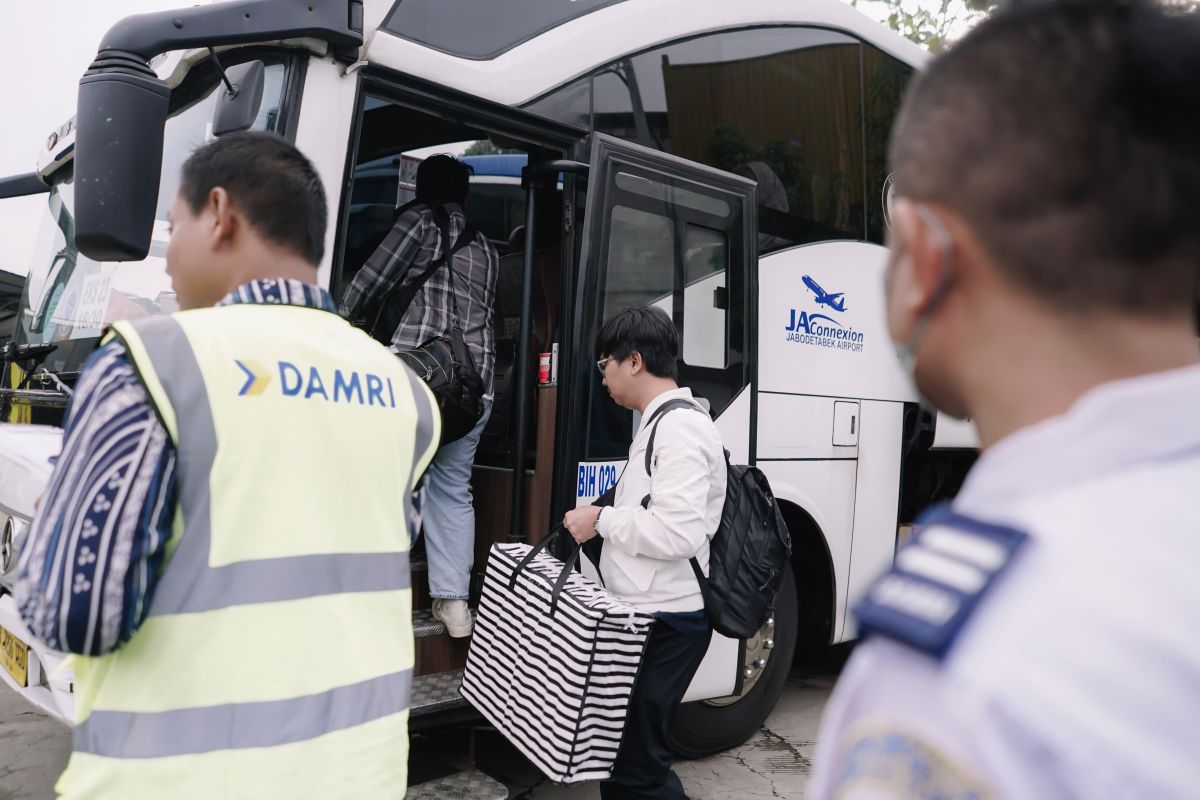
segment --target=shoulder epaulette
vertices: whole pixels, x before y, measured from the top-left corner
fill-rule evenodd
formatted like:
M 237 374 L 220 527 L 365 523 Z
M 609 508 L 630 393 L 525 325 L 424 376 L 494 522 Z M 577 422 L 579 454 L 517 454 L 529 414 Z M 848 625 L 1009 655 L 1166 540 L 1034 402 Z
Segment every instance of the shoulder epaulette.
M 944 657 L 989 589 L 1010 566 L 1029 537 L 1023 531 L 970 518 L 955 512 L 948 505 L 935 507 L 918 519 L 915 539 L 898 551 L 892 569 L 875 583 L 854 611 L 861 632 L 865 635 L 880 635 L 900 642 L 940 659 Z

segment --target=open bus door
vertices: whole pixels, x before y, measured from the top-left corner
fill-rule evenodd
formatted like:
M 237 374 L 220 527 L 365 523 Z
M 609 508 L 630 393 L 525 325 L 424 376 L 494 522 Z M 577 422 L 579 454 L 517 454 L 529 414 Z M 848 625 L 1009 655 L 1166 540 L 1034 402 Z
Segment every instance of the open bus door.
M 552 517 L 600 495 L 613 485 L 640 421 L 610 400 L 594 367 L 594 342 L 602 324 L 624 308 L 648 305 L 660 307 L 674 319 L 681 343 L 678 376 L 715 418 L 726 448 L 737 463 L 752 463 L 753 443 L 751 435 L 753 363 L 756 252 L 755 183 L 751 180 L 596 132 L 582 139 L 574 151 L 587 161 L 557 160 L 531 164 L 522 174 L 526 193 L 525 261 L 522 282 L 522 336 L 517 355 L 515 451 L 525 451 L 530 399 L 529 304 L 532 291 L 536 187 L 547 180 L 561 182 L 567 193 L 563 216 L 563 245 L 578 248 L 576 261 L 566 256 L 559 322 L 562 347 L 555 443 Z M 512 485 L 510 537 L 519 541 L 529 534 L 522 480 Z M 580 235 L 573 234 L 580 207 L 583 211 Z
M 590 150 L 586 192 L 575 193 L 584 208 L 576 277 L 562 322 L 568 357 L 561 373 L 555 498 L 557 511 L 587 503 L 616 484 L 641 419 L 611 401 L 596 370 L 594 344 L 602 324 L 625 308 L 653 305 L 665 310 L 674 321 L 680 339 L 679 381 L 707 406 L 735 463 L 753 463 L 757 248 L 756 183 L 745 178 L 601 134 L 592 134 L 583 144 Z M 741 642 L 717 635 L 686 696 L 671 741 L 679 754 L 692 757 L 717 752 L 743 742 L 758 729 L 777 701 L 791 664 L 796 628 L 795 591 L 789 578 L 777 601 L 776 617 L 754 638 Z
M 579 261 L 570 318 L 563 317 L 570 355 L 560 381 L 567 394 L 560 407 L 559 488 L 555 498 L 565 508 L 591 501 L 614 485 L 640 421 L 610 400 L 594 365 L 594 343 L 603 323 L 625 308 L 654 305 L 671 315 L 680 337 L 679 381 L 707 405 L 735 462 L 750 463 L 753 457 L 751 430 L 756 249 L 755 183 L 747 179 L 602 134 L 589 136 L 590 153 Z

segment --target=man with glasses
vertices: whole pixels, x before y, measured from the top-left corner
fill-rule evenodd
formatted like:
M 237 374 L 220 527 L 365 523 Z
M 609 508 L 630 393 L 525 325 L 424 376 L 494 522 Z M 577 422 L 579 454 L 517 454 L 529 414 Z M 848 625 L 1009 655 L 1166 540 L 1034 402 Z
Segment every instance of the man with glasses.
M 611 779 L 601 784 L 601 798 L 685 798 L 679 778 L 672 770 L 667 734 L 682 698 L 707 651 L 711 632 L 700 587 L 688 559 L 695 558 L 707 576 L 710 540 L 719 526 L 726 493 L 726 466 L 721 439 L 711 418 L 696 403 L 689 389 L 677 386 L 678 336 L 672 319 L 659 308 L 628 309 L 604 324 L 597 342 L 598 366 L 613 401 L 642 415 L 642 424 L 631 445 L 628 466 L 617 485 L 613 507 L 585 506 L 566 513 L 564 524 L 578 543 L 584 544 L 598 535 L 603 539 L 599 568 L 607 589 L 634 606 L 656 615 L 627 714 L 623 738 Z M 650 472 L 645 469 L 647 449 L 653 437 Z
M 295 146 L 269 133 L 232 133 L 200 147 L 185 161 L 170 212 L 166 266 L 182 312 L 113 323 L 112 335 L 88 360 L 68 410 L 62 449 L 24 550 L 14 593 L 27 626 L 49 647 L 70 652 L 77 719 L 70 762 L 55 789 L 65 798 L 363 798 L 402 796 L 408 775 L 408 704 L 415 665 L 409 552 L 415 488 L 434 456 L 441 426 L 433 394 L 383 347 L 338 317 L 333 299 L 319 284 L 328 209 L 321 177 Z M 387 385 L 387 400 L 363 402 L 362 383 Z
M 915 538 L 856 610 L 865 640 L 847 666 L 825 712 L 809 797 L 1183 798 L 1196 795 L 1200 709 L 1200 585 L 1193 574 L 1200 559 L 1200 365 L 1194 319 L 1200 238 L 1200 16 L 1170 11 L 1148 0 L 1061 0 L 1007 5 L 929 66 L 910 88 L 893 136 L 892 250 L 885 288 L 888 329 L 920 394 L 935 408 L 976 424 L 983 453 L 952 507 L 927 512 Z

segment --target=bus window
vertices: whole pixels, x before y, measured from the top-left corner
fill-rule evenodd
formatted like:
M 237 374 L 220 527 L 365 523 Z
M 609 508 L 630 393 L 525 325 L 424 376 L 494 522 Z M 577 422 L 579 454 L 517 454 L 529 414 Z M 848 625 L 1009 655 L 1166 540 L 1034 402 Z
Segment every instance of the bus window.
M 725 233 L 690 223 L 686 227 L 684 261 L 686 282 L 683 292 L 683 322 L 681 336 L 681 358 L 687 364 L 694 367 L 723 369 L 729 364 L 726 344 L 728 333 L 728 297 L 727 293 L 728 239 Z
M 610 240 L 603 317 L 605 321 L 626 308 L 656 305 L 674 316 L 676 228 L 672 218 L 617 204 L 610 215 Z M 684 272 L 682 317 L 679 321 L 682 360 L 690 366 L 723 369 L 727 366 L 727 303 L 724 299 L 728 258 L 727 237 L 723 232 L 691 223 L 684 223 L 682 255 Z M 650 199 L 711 214 L 723 219 L 730 217 L 732 210 L 725 200 L 678 187 L 656 182 L 622 172 L 615 177 L 618 187 Z
M 905 90 L 914 73 L 913 68 L 871 46 L 863 45 L 864 93 L 864 121 L 866 164 L 867 218 L 867 239 L 872 242 L 882 244 L 885 238 L 885 226 L 883 214 L 882 194 L 889 172 L 887 164 L 888 146 L 893 125 Z
M 797 28 L 767 28 L 720 33 L 673 44 L 620 61 L 595 75 L 593 85 L 594 129 L 755 180 L 758 184 L 760 253 L 810 241 L 865 238 L 859 41 L 831 31 Z
M 714 416 L 726 409 L 748 381 L 745 356 L 746 286 L 753 254 L 750 236 L 754 222 L 748 208 L 753 188 L 746 180 L 694 164 L 659 162 L 660 156 L 607 137 L 597 137 L 588 192 L 588 215 L 596 215 L 586 247 L 597 256 L 583 259 L 596 271 L 583 279 L 595 288 L 598 305 L 582 347 L 589 348 L 601 326 L 627 308 L 654 306 L 670 315 L 680 336 L 679 381 L 710 405 Z M 588 371 L 589 423 L 584 459 L 618 459 L 624 457 L 636 427 L 633 415 L 605 396 L 599 373 Z
M 671 218 L 617 204 L 612 210 L 610 218 L 611 241 L 607 262 L 607 282 L 604 296 L 603 319 L 607 321 L 625 309 L 655 304 L 665 298 L 669 303 L 674 283 L 674 225 Z M 670 305 L 665 310 L 670 313 Z
M 912 68 L 846 34 L 802 27 L 774 27 L 721 32 L 679 42 L 627 57 L 593 72 L 589 94 L 586 77 L 561 87 L 527 105 L 535 113 L 575 124 L 584 120 L 591 129 L 749 178 L 758 184 L 758 252 L 767 253 L 797 244 L 836 239 L 884 241 L 880 202 L 890 131 Z
M 397 0 L 382 24 L 382 29 L 397 36 L 464 58 L 475 59 L 491 59 L 560 25 L 624 0 L 521 0 L 518 14 L 511 3 L 480 3 L 475 0 Z
M 589 75 L 560 87 L 525 106 L 526 110 L 545 117 L 583 128 L 591 128 L 591 79 Z

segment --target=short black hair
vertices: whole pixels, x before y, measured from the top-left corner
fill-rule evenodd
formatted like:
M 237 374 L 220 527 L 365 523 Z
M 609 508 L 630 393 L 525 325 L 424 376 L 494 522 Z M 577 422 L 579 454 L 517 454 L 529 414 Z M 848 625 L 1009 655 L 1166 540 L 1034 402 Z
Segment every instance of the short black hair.
M 1085 314 L 1098 311 L 1143 314 L 1184 311 L 1194 303 L 1200 250 L 1200 15 L 1175 12 L 1148 0 L 1011 0 L 918 75 L 911 85 L 895 128 L 890 155 L 897 195 L 942 205 L 962 215 L 991 257 L 1010 279 L 1061 311 Z
M 197 149 L 183 165 L 179 192 L 195 214 L 204 207 L 213 188 L 221 187 L 258 233 L 275 244 L 293 250 L 315 266 L 322 261 L 327 221 L 327 204 L 322 182 L 312 163 L 295 147 L 274 133 L 239 132 L 225 135 Z
M 604 323 L 597 339 L 596 348 L 597 359 L 611 356 L 618 361 L 623 361 L 633 353 L 639 353 L 648 371 L 658 377 L 678 379 L 677 362 L 679 354 L 679 343 L 677 331 L 671 317 L 658 307 L 642 307 L 624 310 Z
M 417 167 L 415 196 L 418 200 L 429 203 L 440 204 L 454 203 L 464 205 L 468 196 L 470 178 L 473 174 L 473 168 L 453 156 L 446 154 L 435 154 L 423 160 Z

